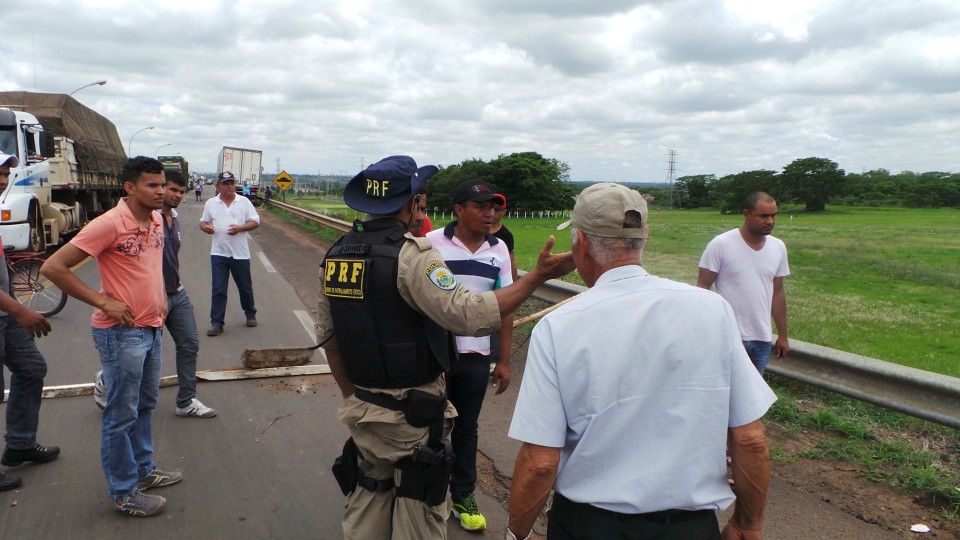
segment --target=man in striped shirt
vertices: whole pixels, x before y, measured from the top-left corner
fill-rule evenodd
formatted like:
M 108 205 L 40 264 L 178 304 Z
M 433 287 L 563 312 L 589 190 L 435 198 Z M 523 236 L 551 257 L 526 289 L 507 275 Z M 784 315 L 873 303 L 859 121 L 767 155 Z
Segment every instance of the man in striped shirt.
M 510 256 L 505 244 L 489 232 L 494 219 L 494 203 L 495 195 L 488 185 L 480 181 L 466 181 L 454 189 L 454 208 L 457 219 L 442 229 L 434 230 L 426 236 L 443 257 L 445 263 L 459 281 L 475 294 L 507 286 L 513 283 Z M 486 520 L 477 507 L 474 495 L 476 483 L 476 457 L 478 442 L 478 420 L 490 372 L 490 337 L 456 336 L 459 360 L 447 374 L 448 399 L 456 408 L 458 413 L 451 436 L 452 444 L 456 459 L 451 476 L 450 487 L 454 513 L 465 530 L 485 530 Z M 506 390 L 510 382 L 510 352 L 512 340 L 512 315 L 504 318 L 499 335 L 501 356 L 494 369 L 491 382 L 498 395 Z

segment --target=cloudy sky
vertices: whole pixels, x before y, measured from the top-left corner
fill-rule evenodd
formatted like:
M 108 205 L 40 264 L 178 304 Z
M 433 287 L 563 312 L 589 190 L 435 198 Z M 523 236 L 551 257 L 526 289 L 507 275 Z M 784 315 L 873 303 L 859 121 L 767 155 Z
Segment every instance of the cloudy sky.
M 265 177 L 280 167 L 292 173 L 355 174 L 362 166 L 390 154 L 410 154 L 421 164 L 451 165 L 473 157 L 488 160 L 512 152 L 534 151 L 569 164 L 574 181 L 665 181 L 670 150 L 676 151 L 676 175 L 725 174 L 762 168 L 779 170 L 794 159 L 813 156 L 832 159 L 846 170 L 960 171 L 960 3 L 956 0 L 468 0 L 162 0 L 5 0 L 0 57 L 0 89 L 66 93 L 103 78 L 109 83 L 82 89 L 74 97 L 114 121 L 125 148 L 133 135 L 133 154 L 181 153 L 196 170 L 214 170 L 218 150 L 225 145 L 263 150 Z

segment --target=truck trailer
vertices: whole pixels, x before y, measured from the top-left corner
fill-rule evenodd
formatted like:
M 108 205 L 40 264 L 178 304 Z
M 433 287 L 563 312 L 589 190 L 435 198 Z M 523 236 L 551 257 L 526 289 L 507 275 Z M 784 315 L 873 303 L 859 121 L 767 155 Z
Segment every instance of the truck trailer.
M 177 155 L 170 156 L 158 156 L 157 158 L 163 165 L 164 170 L 176 170 L 180 172 L 188 179 L 190 178 L 188 162 L 181 156 Z
M 261 184 L 262 164 L 262 151 L 234 147 L 224 146 L 219 153 L 217 170 L 218 174 L 227 171 L 231 172 L 236 178 L 238 193 L 244 184 L 250 185 L 252 193 L 256 195 Z
M 119 179 L 126 156 L 114 123 L 65 94 L 56 94 L 13 91 L 0 93 L 0 151 L 18 158 L 19 166 L 12 169 L 9 184 L 0 195 L 0 232 L 5 246 L 15 251 L 41 251 L 47 247 L 62 244 L 68 236 L 79 230 L 88 220 L 113 207 L 124 194 Z

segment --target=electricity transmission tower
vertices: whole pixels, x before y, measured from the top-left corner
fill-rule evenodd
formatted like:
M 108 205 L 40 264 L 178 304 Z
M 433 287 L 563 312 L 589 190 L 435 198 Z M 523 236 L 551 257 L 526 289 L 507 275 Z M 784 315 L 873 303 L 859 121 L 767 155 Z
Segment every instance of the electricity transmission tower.
M 676 170 L 676 151 L 671 149 L 669 152 L 667 176 L 668 190 L 668 208 L 674 208 L 674 186 Z M 681 204 L 678 197 L 677 202 L 679 208 Z

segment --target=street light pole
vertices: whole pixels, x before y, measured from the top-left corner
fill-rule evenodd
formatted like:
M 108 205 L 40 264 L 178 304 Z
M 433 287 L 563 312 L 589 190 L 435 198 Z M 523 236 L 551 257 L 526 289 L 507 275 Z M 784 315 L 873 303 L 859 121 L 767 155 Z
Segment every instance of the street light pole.
M 155 152 L 155 158 L 158 157 L 159 151 L 161 149 L 165 147 L 170 146 L 173 144 L 171 143 L 167 143 L 163 145 L 159 146 Z
M 150 126 L 141 129 L 133 134 L 130 138 L 129 142 L 128 143 L 128 155 L 132 157 L 132 142 L 134 137 L 141 132 L 146 130 L 150 130 L 154 129 L 154 126 Z
M 76 89 L 69 94 L 71 96 L 77 92 L 85 88 L 96 85 L 100 85 L 101 86 L 106 84 L 108 82 L 105 80 L 101 80 L 99 81 L 93 82 Z

